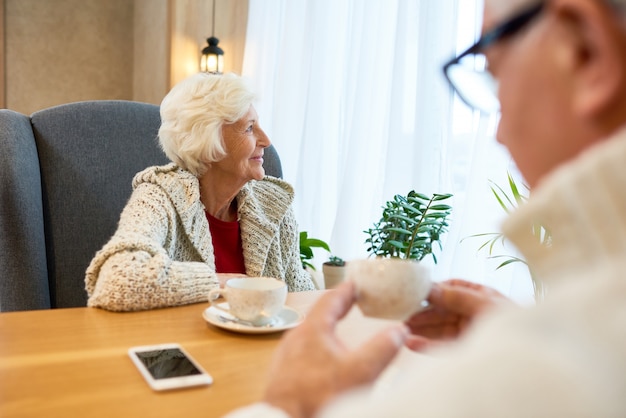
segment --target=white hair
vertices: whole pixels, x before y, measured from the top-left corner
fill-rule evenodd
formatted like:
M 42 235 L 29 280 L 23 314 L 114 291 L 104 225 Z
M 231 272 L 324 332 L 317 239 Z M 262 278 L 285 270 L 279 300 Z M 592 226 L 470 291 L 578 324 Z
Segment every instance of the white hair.
M 196 73 L 174 86 L 162 101 L 160 109 L 161 123 L 158 135 L 162 149 L 170 160 L 196 176 L 202 176 L 210 163 L 218 161 L 226 155 L 222 134 L 223 123 L 234 123 L 246 114 L 256 97 L 246 80 L 233 73 L 224 74 Z

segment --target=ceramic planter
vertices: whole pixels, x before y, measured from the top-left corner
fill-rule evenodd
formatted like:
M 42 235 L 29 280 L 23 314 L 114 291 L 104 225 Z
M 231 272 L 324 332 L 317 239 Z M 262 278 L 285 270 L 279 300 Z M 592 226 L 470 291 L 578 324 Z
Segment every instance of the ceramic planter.
M 337 286 L 344 281 L 345 271 L 345 266 L 338 266 L 325 263 L 322 266 L 325 288 L 327 289 L 331 289 Z

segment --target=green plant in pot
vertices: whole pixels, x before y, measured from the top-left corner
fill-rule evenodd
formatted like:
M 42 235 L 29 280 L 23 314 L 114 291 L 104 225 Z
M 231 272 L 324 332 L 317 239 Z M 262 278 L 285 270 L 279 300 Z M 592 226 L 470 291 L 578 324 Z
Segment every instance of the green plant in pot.
M 520 191 L 521 188 L 510 173 L 507 173 L 508 192 L 502 187 L 490 180 L 490 188 L 493 195 L 501 208 L 508 214 L 509 214 L 525 203 L 528 198 L 527 194 L 530 190 L 528 186 L 524 184 L 522 186 L 527 192 Z M 479 246 L 477 251 L 486 250 L 490 259 L 497 259 L 501 260 L 500 264 L 496 267 L 496 270 L 514 263 L 522 263 L 527 265 L 526 260 L 514 255 L 497 253 L 496 244 L 500 244 L 501 248 L 506 246 L 506 238 L 502 232 L 490 232 L 475 234 L 465 238 L 462 241 L 468 238 L 482 238 L 486 240 Z M 541 224 L 534 224 L 532 227 L 532 234 L 542 245 L 549 246 L 551 238 L 550 233 Z M 529 270 L 530 277 L 532 282 L 534 294 L 536 300 L 542 300 L 547 290 L 544 283 L 532 274 L 533 273 Z
M 324 262 L 324 265 L 332 266 L 341 267 L 345 266 L 345 261 L 341 258 L 337 256 L 331 255 L 330 255 L 328 261 Z
M 434 194 L 430 197 L 411 190 L 407 195 L 396 195 L 384 204 L 381 219 L 373 227 L 365 231 L 367 234 L 368 254 L 377 258 L 364 260 L 353 260 L 348 270 L 349 280 L 354 280 L 357 290 L 357 304 L 365 316 L 404 320 L 424 306 L 424 299 L 431 287 L 430 280 L 430 268 L 420 262 L 429 254 L 436 264 L 437 260 L 432 247 L 438 244 L 441 250 L 441 238 L 448 228 L 448 217 L 453 209 L 444 202 L 450 198 L 452 194 Z
M 341 258 L 337 256 L 330 254 L 328 261 L 324 262 L 322 266 L 324 277 L 325 288 L 330 289 L 335 287 L 344 281 L 345 273 L 345 268 L 346 262 Z
M 453 196 L 449 194 L 434 194 L 429 197 L 411 190 L 407 195 L 396 195 L 383 206 L 382 218 L 372 227 L 364 232 L 369 236 L 365 241 L 369 246 L 367 250 L 370 256 L 389 258 L 399 258 L 420 261 L 430 254 L 436 264 L 437 259 L 433 251 L 433 245 L 438 244 L 441 250 L 441 238 L 448 228 L 448 218 L 453 208 L 443 202 Z

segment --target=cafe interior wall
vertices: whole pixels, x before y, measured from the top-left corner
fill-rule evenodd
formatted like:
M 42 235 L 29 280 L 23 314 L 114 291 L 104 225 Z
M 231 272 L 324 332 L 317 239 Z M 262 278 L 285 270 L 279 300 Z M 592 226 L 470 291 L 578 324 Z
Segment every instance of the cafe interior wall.
M 131 100 L 158 104 L 173 85 L 198 70 L 200 53 L 212 31 L 220 40 L 220 45 L 224 50 L 225 71 L 241 72 L 248 11 L 248 0 L 0 0 L 0 71 L 0 107 L 28 114 L 47 107 L 83 100 Z M 216 11 L 215 28 L 211 28 L 213 3 Z

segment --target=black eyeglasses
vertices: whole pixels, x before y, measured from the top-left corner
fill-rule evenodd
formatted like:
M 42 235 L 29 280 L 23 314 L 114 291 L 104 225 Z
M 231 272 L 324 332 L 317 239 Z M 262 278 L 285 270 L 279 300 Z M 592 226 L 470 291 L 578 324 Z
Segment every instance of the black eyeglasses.
M 497 82 L 486 68 L 486 60 L 482 52 L 486 48 L 501 40 L 514 35 L 536 18 L 544 10 L 545 3 L 542 1 L 525 10 L 482 36 L 477 42 L 461 54 L 444 65 L 443 70 L 445 77 L 454 90 L 467 105 L 484 113 L 493 113 L 499 111 L 500 105 L 497 96 Z

